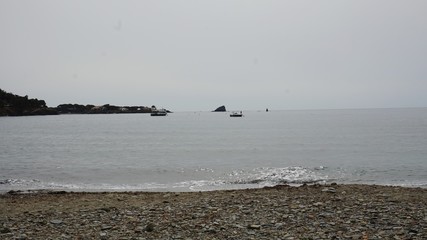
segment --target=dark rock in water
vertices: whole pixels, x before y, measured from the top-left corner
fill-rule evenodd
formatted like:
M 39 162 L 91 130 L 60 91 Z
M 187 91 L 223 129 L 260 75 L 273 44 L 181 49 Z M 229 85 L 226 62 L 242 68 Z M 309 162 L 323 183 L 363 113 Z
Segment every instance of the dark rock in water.
M 50 194 L 59 194 L 57 195 L 62 194 L 67 194 L 67 192 L 65 191 L 51 191 L 47 193 Z
M 8 191 L 7 193 L 11 195 L 16 195 L 21 193 L 21 190 L 16 190 L 18 191 L 12 190 Z
M 214 110 L 214 112 L 225 112 L 226 110 L 225 106 L 223 106 L 225 105 L 221 106 Z

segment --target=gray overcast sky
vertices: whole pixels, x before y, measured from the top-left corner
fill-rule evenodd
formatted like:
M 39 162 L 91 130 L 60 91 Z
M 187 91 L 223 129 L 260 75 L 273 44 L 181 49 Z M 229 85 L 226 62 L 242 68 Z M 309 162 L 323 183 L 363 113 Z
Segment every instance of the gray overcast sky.
M 63 103 L 133 105 L 155 105 L 176 111 L 195 110 L 212 110 L 224 104 L 229 110 L 287 109 L 371 108 L 376 107 L 427 107 L 427 0 L 400 1 L 388 0 L 284 1 L 253 0 L 231 1 L 184 1 L 170 0 L 136 1 L 116 0 L 30 1 L 0 0 L 0 88 L 13 93 L 46 100 L 49 107 Z

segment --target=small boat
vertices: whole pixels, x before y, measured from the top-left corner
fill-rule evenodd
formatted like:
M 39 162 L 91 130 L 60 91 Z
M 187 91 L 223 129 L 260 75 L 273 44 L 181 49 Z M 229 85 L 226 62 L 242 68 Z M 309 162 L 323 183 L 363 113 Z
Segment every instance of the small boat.
M 167 110 L 165 109 L 157 109 L 159 110 L 155 109 L 157 110 L 152 110 L 151 114 L 149 115 L 154 116 L 166 116 L 167 114 Z
M 238 112 L 232 112 L 230 115 L 230 117 L 242 117 L 243 116 L 242 111 Z

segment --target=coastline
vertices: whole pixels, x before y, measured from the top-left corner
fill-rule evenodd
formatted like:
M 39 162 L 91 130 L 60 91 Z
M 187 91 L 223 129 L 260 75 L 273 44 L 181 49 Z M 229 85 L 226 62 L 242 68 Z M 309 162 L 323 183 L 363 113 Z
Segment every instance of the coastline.
M 44 239 L 48 238 L 71 239 L 334 239 L 427 239 L 427 189 L 421 188 L 396 187 L 392 186 L 342 184 L 319 185 L 315 184 L 296 187 L 281 185 L 259 189 L 225 190 L 202 192 L 86 192 L 45 191 L 22 193 L 13 192 L 0 195 L 0 239 Z

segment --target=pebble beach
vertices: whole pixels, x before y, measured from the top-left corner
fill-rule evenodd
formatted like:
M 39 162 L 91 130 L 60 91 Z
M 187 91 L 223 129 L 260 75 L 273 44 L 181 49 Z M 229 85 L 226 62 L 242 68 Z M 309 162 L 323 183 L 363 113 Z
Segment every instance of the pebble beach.
M 255 189 L 210 191 L 204 192 L 84 192 L 45 191 L 27 192 L 10 192 L 0 195 L 0 239 L 121 239 L 125 240 L 136 239 L 197 239 L 427 239 L 427 189 L 369 185 L 331 185 L 303 185 L 298 187 L 285 185 Z

